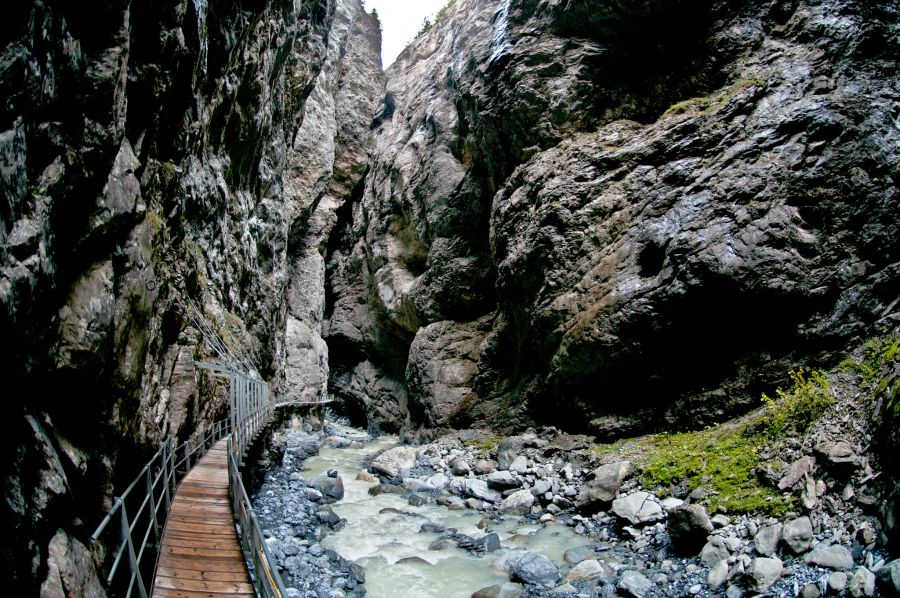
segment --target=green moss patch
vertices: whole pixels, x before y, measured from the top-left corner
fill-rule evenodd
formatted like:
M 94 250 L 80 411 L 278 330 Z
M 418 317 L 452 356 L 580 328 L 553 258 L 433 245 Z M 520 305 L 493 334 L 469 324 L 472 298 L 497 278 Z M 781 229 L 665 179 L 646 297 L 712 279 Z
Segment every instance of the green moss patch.
M 495 451 L 501 440 L 497 435 L 484 438 L 477 438 L 466 441 L 466 445 L 486 453 L 490 453 Z
M 818 371 L 805 372 L 798 370 L 790 372 L 791 384 L 788 390 L 778 389 L 774 398 L 763 395 L 764 407 L 739 420 L 693 432 L 658 434 L 592 447 L 592 454 L 598 461 L 608 462 L 615 458 L 630 459 L 639 470 L 639 479 L 644 488 L 666 495 L 677 487 L 690 490 L 703 487 L 708 493 L 707 505 L 710 509 L 734 513 L 758 513 L 781 516 L 792 508 L 793 498 L 768 485 L 758 474 L 767 463 L 761 455 L 762 449 L 792 436 L 802 435 L 809 427 L 834 401 L 825 372 Z

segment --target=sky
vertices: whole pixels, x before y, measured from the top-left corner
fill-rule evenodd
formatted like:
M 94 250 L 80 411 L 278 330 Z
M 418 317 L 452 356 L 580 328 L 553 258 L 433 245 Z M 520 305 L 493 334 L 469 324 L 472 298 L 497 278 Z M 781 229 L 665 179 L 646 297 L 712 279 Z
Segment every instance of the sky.
M 448 0 L 364 0 L 366 12 L 371 12 L 373 8 L 377 10 L 382 26 L 382 63 L 385 69 L 391 64 L 400 53 L 415 37 L 422 27 L 423 19 L 427 17 L 432 23 L 436 14 L 443 6 L 447 4 Z

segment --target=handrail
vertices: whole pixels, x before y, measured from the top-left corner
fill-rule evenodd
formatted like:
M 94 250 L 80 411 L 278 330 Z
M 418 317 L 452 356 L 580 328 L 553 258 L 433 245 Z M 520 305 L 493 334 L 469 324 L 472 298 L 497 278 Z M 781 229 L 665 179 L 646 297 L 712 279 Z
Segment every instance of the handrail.
M 254 510 L 242 481 L 236 457 L 237 448 L 232 435 L 229 439 L 228 461 L 229 469 L 229 487 L 232 511 L 239 525 L 240 532 L 239 539 L 246 558 L 251 564 L 254 573 L 252 582 L 257 595 L 266 598 L 283 598 L 288 595 L 282 579 L 271 564 L 276 562 L 272 557 L 265 542 Z
M 106 546 L 118 546 L 106 560 L 112 560 L 106 582 L 110 595 L 117 596 L 148 598 L 156 569 L 163 530 L 179 484 L 213 444 L 228 435 L 229 490 L 234 518 L 240 527 L 240 539 L 245 558 L 253 567 L 253 584 L 258 595 L 264 598 L 284 598 L 286 591 L 280 576 L 270 563 L 274 563 L 269 552 L 240 476 L 243 459 L 256 436 L 267 424 L 275 409 L 289 405 L 311 406 L 329 404 L 332 400 L 303 402 L 293 397 L 270 397 L 268 384 L 231 367 L 195 361 L 196 366 L 229 378 L 230 415 L 228 419 L 217 421 L 194 443 L 189 439 L 177 446 L 170 434 L 132 482 L 118 497 L 91 537 L 92 542 L 96 542 L 105 534 L 112 536 L 118 527 L 118 537 L 109 537 Z M 118 514 L 119 526 L 110 526 Z M 127 571 L 122 567 L 127 562 Z
M 230 421 L 222 420 L 213 424 L 202 436 L 199 442 L 192 448 L 190 439 L 177 446 L 170 434 L 132 482 L 116 499 L 112 507 L 91 536 L 92 542 L 97 542 L 107 530 L 118 513 L 119 522 L 118 545 L 113 554 L 106 584 L 111 593 L 128 598 L 135 594 L 141 598 L 147 598 L 155 569 L 164 526 L 179 482 L 201 458 L 207 449 L 230 432 Z M 128 572 L 122 570 L 123 560 L 128 562 Z M 128 508 L 138 505 L 132 516 Z M 184 456 L 176 461 L 179 452 Z M 147 548 L 155 549 L 148 554 Z

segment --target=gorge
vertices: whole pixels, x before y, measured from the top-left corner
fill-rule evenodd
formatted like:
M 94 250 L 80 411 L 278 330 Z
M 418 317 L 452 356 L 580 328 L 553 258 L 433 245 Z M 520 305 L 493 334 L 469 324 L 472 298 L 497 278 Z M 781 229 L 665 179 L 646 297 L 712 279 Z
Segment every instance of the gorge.
M 11 595 L 76 596 L 102 592 L 95 569 L 105 547 L 91 546 L 89 536 L 116 496 L 165 437 L 191 438 L 228 413 L 225 382 L 196 371 L 194 361 L 220 359 L 191 318 L 195 312 L 279 394 L 305 399 L 334 398 L 334 410 L 371 435 L 390 433 L 416 446 L 447 438 L 492 445 L 483 456 L 497 459 L 500 437 L 578 438 L 590 472 L 606 458 L 590 446 L 664 432 L 692 432 L 747 416 L 778 388 L 795 397 L 818 369 L 827 372 L 839 408 L 823 426 L 852 436 L 855 482 L 878 478 L 869 515 L 893 538 L 897 489 L 897 330 L 900 299 L 898 207 L 900 6 L 892 0 L 640 0 L 453 0 L 388 69 L 381 69 L 379 21 L 357 0 L 31 0 L 6 7 L 0 65 L 0 325 L 8 415 L 3 444 L 2 576 Z M 771 455 L 786 468 L 824 437 L 798 434 L 797 446 Z M 799 386 L 791 371 L 809 370 Z

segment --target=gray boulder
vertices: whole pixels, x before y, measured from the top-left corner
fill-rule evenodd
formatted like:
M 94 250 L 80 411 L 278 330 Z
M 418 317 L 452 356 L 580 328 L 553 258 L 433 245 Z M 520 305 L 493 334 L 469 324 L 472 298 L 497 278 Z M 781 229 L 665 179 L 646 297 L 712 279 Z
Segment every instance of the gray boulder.
M 607 504 L 614 500 L 617 493 L 622 484 L 631 472 L 632 468 L 629 460 L 616 463 L 602 465 L 591 472 L 587 477 L 579 497 L 580 502 L 587 504 L 596 503 Z
M 322 502 L 331 503 L 341 500 L 344 496 L 344 486 L 342 480 L 339 476 L 335 477 L 331 477 L 327 476 L 319 476 L 310 480 L 307 482 L 310 487 L 322 493 L 323 497 Z
M 412 468 L 415 464 L 417 451 L 416 447 L 410 447 L 400 446 L 389 449 L 376 457 L 372 463 L 372 469 L 382 473 L 392 478 L 398 477 L 403 470 Z
M 524 474 L 527 470 L 528 466 L 528 462 L 527 458 L 523 455 L 519 455 L 510 463 L 508 469 L 513 472 L 520 474 Z
M 816 444 L 814 450 L 819 457 L 834 470 L 846 469 L 856 465 L 859 459 L 850 443 L 843 440 L 831 441 L 833 440 L 825 440 Z
M 810 552 L 805 556 L 804 561 L 808 564 L 838 570 L 845 570 L 853 567 L 853 558 L 850 550 L 840 545 L 833 545 L 819 544 Z
M 535 553 L 527 552 L 512 563 L 510 569 L 510 579 L 513 581 L 522 581 L 523 583 L 551 587 L 556 584 L 559 578 L 559 571 L 555 564 L 547 558 Z
M 782 538 L 794 553 L 798 554 L 808 551 L 811 545 L 813 536 L 812 529 L 812 525 L 809 517 L 802 517 L 793 520 L 785 524 L 782 533 Z
M 729 559 L 730 553 L 724 539 L 719 536 L 714 536 L 703 547 L 700 554 L 700 558 L 703 563 L 709 567 L 712 567 L 722 560 Z
M 781 523 L 774 524 L 761 527 L 754 538 L 754 545 L 758 553 L 764 556 L 770 556 L 775 553 L 782 536 L 783 526 Z
M 511 464 L 524 448 L 526 438 L 522 436 L 504 437 L 497 446 L 497 468 L 501 470 L 507 470 Z
M 489 473 L 486 479 L 488 486 L 491 488 L 501 491 L 521 486 L 521 482 L 511 473 L 508 471 L 498 471 L 500 470 Z
M 854 598 L 870 597 L 874 595 L 875 591 L 875 575 L 865 567 L 859 566 L 850 579 L 849 586 L 849 591 Z
M 507 497 L 500 502 L 498 509 L 502 514 L 513 515 L 524 515 L 530 512 L 532 506 L 535 502 L 535 496 L 528 490 L 518 490 Z
M 492 504 L 496 503 L 501 499 L 501 495 L 497 492 L 488 488 L 487 482 L 481 479 L 467 479 L 457 478 L 450 482 L 449 487 L 451 491 L 465 497 L 471 497 L 488 502 Z
M 705 510 L 702 506 L 694 504 L 683 504 L 669 511 L 667 523 L 668 530 L 671 538 L 673 549 L 678 556 L 694 556 L 700 551 L 706 542 L 708 534 L 713 531 L 713 525 Z
M 846 573 L 842 571 L 835 571 L 828 576 L 827 585 L 830 590 L 835 593 L 843 592 L 847 587 L 848 581 L 848 577 Z
M 661 521 L 666 518 L 660 505 L 650 493 L 639 491 L 630 494 L 626 496 L 615 499 L 612 504 L 611 510 L 617 517 L 628 522 L 634 526 L 638 526 Z
M 765 592 L 781 577 L 783 570 L 783 565 L 782 561 L 776 558 L 759 557 L 753 560 L 747 570 L 747 574 L 752 589 L 758 592 Z
M 644 575 L 636 571 L 630 570 L 626 570 L 620 577 L 616 587 L 622 594 L 636 598 L 643 598 L 650 595 L 654 587 L 653 583 Z
M 568 549 L 564 553 L 563 558 L 566 563 L 572 564 L 576 564 L 584 560 L 589 559 L 596 558 L 596 554 L 593 548 L 589 544 Z
M 878 572 L 878 576 L 882 586 L 887 590 L 895 594 L 900 594 L 900 559 L 896 559 L 883 566 Z

